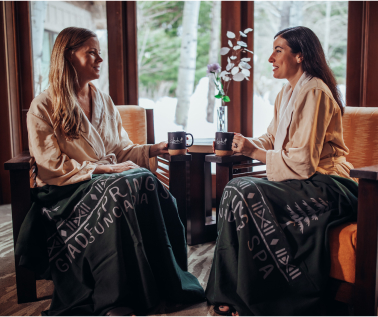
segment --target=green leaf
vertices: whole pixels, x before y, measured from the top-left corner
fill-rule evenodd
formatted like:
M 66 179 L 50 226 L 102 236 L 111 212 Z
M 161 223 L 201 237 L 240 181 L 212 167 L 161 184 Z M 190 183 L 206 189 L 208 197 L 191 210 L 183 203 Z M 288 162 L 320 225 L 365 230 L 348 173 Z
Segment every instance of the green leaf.
M 215 95 L 215 98 L 220 99 L 222 98 L 222 94 L 221 93 L 217 93 L 219 94 Z
M 223 96 L 222 99 L 224 102 L 229 102 L 230 100 L 231 99 L 227 96 Z

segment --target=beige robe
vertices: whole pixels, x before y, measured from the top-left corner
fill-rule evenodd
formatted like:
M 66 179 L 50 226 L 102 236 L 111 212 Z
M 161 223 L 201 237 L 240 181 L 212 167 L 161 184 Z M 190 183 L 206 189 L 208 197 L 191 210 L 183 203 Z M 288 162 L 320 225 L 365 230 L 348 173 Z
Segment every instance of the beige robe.
M 58 130 L 54 131 L 51 118 L 52 112 L 52 102 L 48 89 L 35 98 L 32 102 L 27 115 L 27 123 L 30 155 L 35 158 L 38 169 L 38 173 L 36 181 L 38 187 L 44 186 L 45 184 L 63 186 L 91 179 L 93 172 L 98 165 L 121 163 L 129 160 L 142 167 L 155 170 L 157 165 L 156 158 L 149 158 L 149 150 L 151 145 L 141 145 L 133 144 L 123 127 L 120 115 L 109 96 L 97 89 L 94 85 L 90 84 L 92 96 L 92 122 L 90 122 L 83 111 L 83 127 L 85 132 L 77 139 L 68 142 Z
M 345 156 L 350 153 L 344 142 L 343 137 L 342 115 L 339 107 L 326 84 L 318 78 L 312 78 L 301 87 L 294 101 L 294 109 L 291 116 L 291 120 L 281 149 L 273 149 L 279 121 L 281 101 L 285 87 L 281 91 L 276 98 L 274 112 L 274 117 L 268 128 L 267 133 L 258 138 L 251 139 L 257 147 L 267 150 L 266 159 L 267 178 L 272 181 L 281 181 L 293 179 L 306 180 L 316 172 L 329 175 L 337 175 L 352 179 L 348 174 L 353 165 L 347 162 Z

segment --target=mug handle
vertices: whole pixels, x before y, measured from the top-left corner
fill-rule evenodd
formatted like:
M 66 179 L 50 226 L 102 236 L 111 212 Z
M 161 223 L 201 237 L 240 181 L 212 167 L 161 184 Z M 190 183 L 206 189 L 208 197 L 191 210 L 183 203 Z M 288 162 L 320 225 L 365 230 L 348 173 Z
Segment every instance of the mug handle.
M 192 138 L 192 143 L 191 144 L 186 146 L 187 147 L 191 147 L 193 145 L 194 141 L 193 135 L 190 133 L 186 133 L 186 135 L 190 135 Z

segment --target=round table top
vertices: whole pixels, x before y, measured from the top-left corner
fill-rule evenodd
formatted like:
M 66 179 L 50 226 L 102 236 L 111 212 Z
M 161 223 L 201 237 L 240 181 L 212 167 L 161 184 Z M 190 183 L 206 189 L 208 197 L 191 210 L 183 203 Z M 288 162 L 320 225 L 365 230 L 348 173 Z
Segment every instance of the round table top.
M 215 138 L 196 138 L 195 137 L 193 146 L 192 146 L 188 148 L 190 154 L 191 153 L 204 153 L 213 154 L 212 146 L 214 139 Z

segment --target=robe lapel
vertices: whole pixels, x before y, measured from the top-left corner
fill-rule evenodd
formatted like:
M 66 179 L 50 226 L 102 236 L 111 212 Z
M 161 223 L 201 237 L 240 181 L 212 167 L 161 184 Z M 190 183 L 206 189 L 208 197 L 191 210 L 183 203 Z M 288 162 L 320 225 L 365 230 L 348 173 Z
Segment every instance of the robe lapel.
M 274 150 L 281 150 L 287 134 L 287 131 L 291 122 L 292 115 L 294 110 L 295 101 L 301 89 L 312 77 L 308 73 L 304 72 L 298 81 L 293 91 L 289 83 L 285 88 L 281 102 L 279 114 L 279 123 L 276 134 L 275 139 L 274 146 Z
M 97 164 L 113 164 L 117 162 L 115 155 L 111 153 L 107 155 L 105 146 L 101 137 L 98 131 L 104 114 L 104 104 L 101 97 L 99 95 L 97 89 L 94 85 L 90 83 L 91 90 L 92 96 L 92 121 L 91 123 L 83 112 L 83 117 L 84 133 L 82 133 L 82 137 L 88 142 L 93 149 L 98 159 Z

